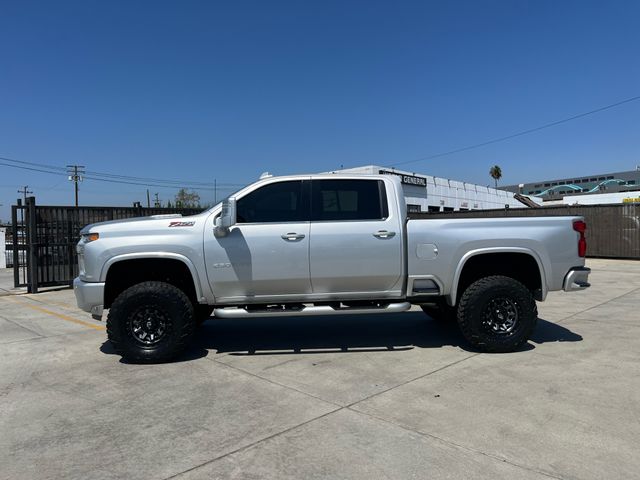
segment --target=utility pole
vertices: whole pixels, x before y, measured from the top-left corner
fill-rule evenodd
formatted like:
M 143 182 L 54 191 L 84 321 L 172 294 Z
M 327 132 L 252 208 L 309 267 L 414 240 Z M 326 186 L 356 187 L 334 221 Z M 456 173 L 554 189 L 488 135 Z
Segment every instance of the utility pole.
M 214 206 L 217 202 L 217 179 L 214 179 Z
M 25 205 L 26 203 L 27 194 L 29 194 L 33 193 L 33 192 L 28 190 L 28 185 L 25 185 L 17 192 L 23 194 L 24 202 Z
M 150 208 L 150 198 L 149 189 L 146 189 L 147 199 L 147 208 Z
M 75 206 L 78 207 L 78 182 L 84 181 L 82 176 L 85 174 L 84 168 L 86 167 L 79 165 L 67 165 L 69 177 L 68 176 L 69 181 L 73 181 L 75 185 Z
M 161 206 L 161 205 L 157 191 L 154 195 L 155 195 L 155 201 L 154 205 L 156 208 L 160 208 Z

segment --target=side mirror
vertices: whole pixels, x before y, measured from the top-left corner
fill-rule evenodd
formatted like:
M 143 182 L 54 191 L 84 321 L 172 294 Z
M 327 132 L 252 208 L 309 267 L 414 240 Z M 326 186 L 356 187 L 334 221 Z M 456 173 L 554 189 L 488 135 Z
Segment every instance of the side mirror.
M 230 197 L 222 201 L 222 207 L 221 214 L 215 220 L 214 236 L 219 237 L 223 237 L 228 235 L 230 227 L 232 227 L 236 222 L 236 197 Z

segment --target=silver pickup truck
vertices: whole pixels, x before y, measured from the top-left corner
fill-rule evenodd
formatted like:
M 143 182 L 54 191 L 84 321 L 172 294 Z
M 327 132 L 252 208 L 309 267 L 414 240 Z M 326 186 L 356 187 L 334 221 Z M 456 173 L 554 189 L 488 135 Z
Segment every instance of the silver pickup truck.
M 589 269 L 585 267 L 585 225 L 581 217 L 563 217 L 408 220 L 401 182 L 396 176 L 328 174 L 261 178 L 211 209 L 195 216 L 161 216 L 100 223 L 83 228 L 77 250 L 80 276 L 73 283 L 79 307 L 100 319 L 108 308 L 107 335 L 117 351 L 129 361 L 158 362 L 170 360 L 183 350 L 199 324 L 209 317 L 232 318 L 389 313 L 406 311 L 418 304 L 434 319 L 456 319 L 462 333 L 471 345 L 484 352 L 513 352 L 528 340 L 537 320 L 536 301 L 543 301 L 550 290 L 574 291 L 588 288 Z

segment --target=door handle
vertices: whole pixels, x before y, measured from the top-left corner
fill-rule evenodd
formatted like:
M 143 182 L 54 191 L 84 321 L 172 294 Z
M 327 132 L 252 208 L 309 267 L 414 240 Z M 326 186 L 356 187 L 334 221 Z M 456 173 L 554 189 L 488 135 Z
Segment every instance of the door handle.
M 381 239 L 385 239 L 394 237 L 396 233 L 392 231 L 380 230 L 379 231 L 373 234 L 373 236 L 374 236 Z
M 292 232 L 285 234 L 281 235 L 281 238 L 288 241 L 296 241 L 305 238 L 305 234 L 298 234 L 294 232 Z

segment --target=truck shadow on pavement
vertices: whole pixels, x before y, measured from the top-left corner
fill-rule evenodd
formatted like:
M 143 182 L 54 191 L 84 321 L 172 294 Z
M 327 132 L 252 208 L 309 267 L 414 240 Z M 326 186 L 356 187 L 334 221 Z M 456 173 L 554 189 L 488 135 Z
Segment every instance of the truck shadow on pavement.
M 434 320 L 419 312 L 383 315 L 351 315 L 324 317 L 294 317 L 239 319 L 209 319 L 197 331 L 194 340 L 185 352 L 173 361 L 183 362 L 205 357 L 210 353 L 226 353 L 237 356 L 260 355 L 312 354 L 399 351 L 421 348 L 440 348 L 446 346 L 454 346 L 470 352 L 477 352 L 464 338 L 454 322 L 449 323 Z M 582 340 L 582 336 L 560 325 L 539 318 L 536 329 L 528 342 L 519 351 L 533 350 L 536 344 L 555 342 L 577 342 Z M 100 349 L 105 354 L 116 354 L 107 340 Z
M 203 357 L 210 353 L 226 353 L 239 356 L 250 355 L 317 354 L 343 352 L 348 353 L 380 351 L 399 351 L 417 348 L 438 348 L 446 346 L 455 346 L 471 352 L 477 351 L 467 343 L 454 322 L 450 323 L 436 321 L 419 312 L 383 315 L 348 315 L 337 317 L 293 317 L 240 319 L 210 319 L 200 327 L 191 346 L 177 361 L 187 361 Z M 539 318 L 537 326 L 530 340 L 520 351 L 533 350 L 537 344 L 552 342 L 575 342 L 583 340 L 581 336 L 563 326 Z

